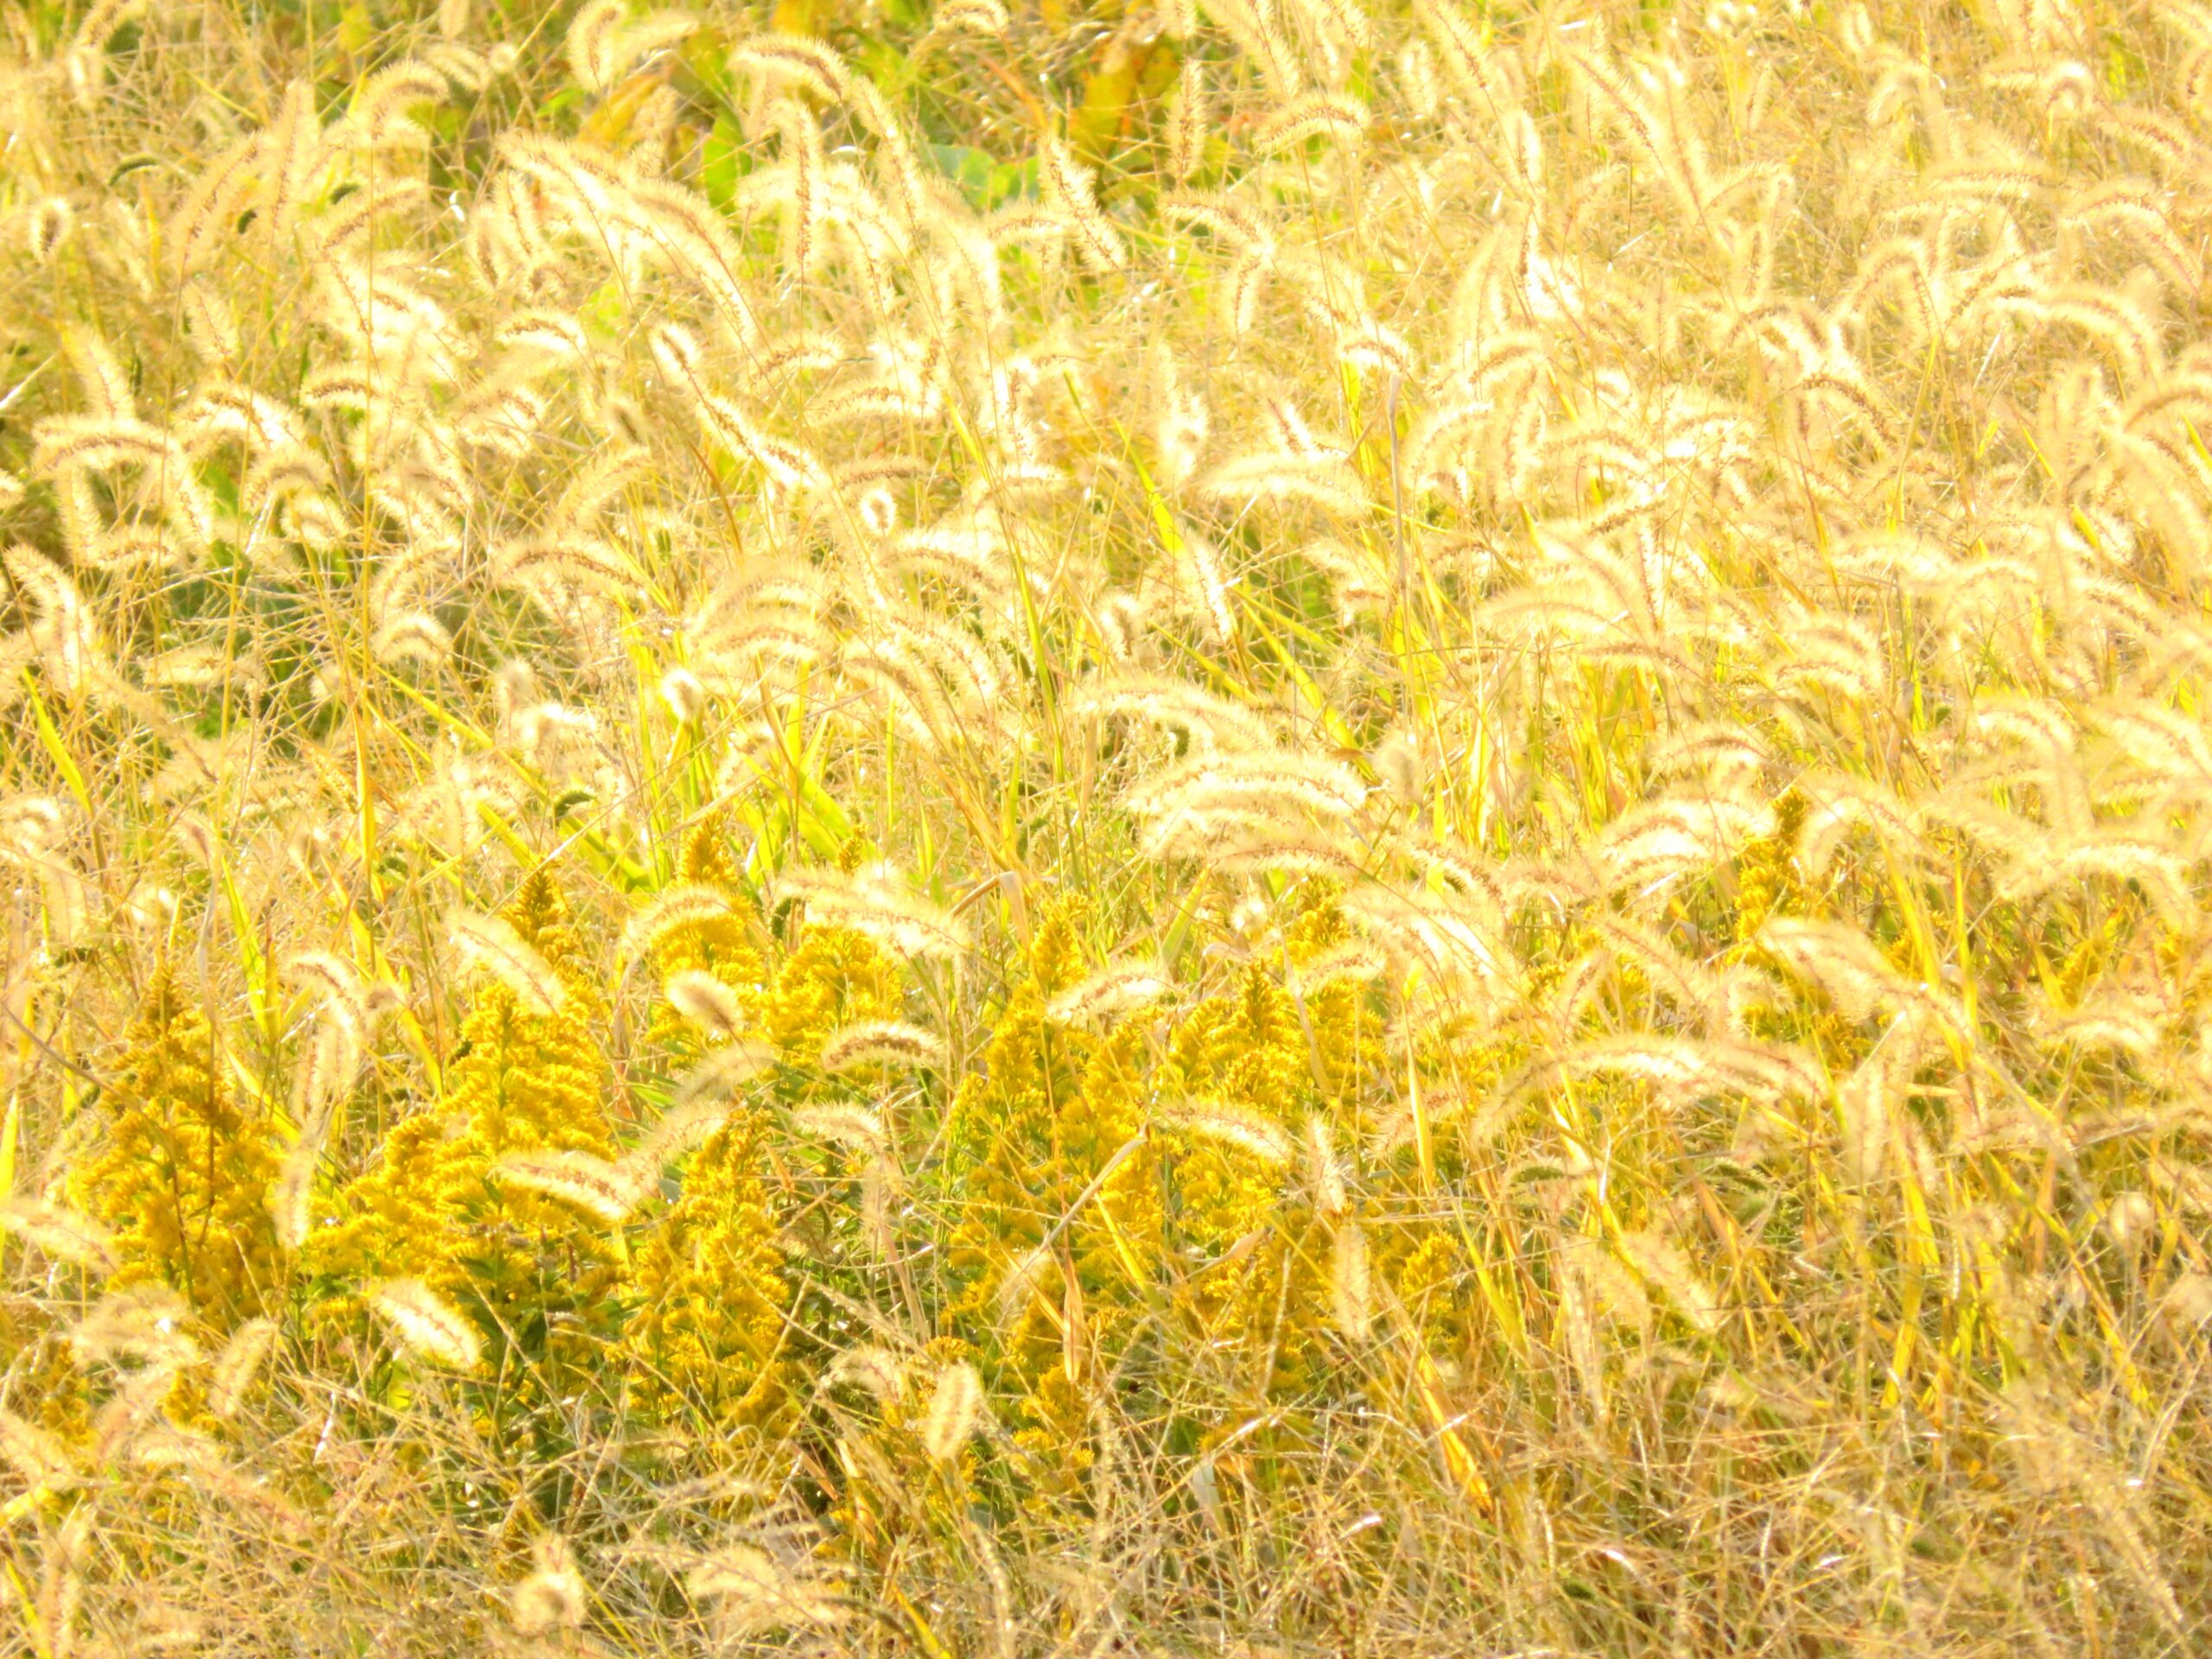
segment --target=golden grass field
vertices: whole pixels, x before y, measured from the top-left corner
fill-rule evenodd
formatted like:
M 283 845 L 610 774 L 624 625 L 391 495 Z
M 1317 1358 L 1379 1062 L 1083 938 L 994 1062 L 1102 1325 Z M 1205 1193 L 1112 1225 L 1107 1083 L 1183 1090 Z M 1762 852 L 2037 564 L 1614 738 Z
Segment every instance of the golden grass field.
M 0 26 L 0 1655 L 910 1655 L 920 1659 L 2189 1655 L 2212 1643 L 2212 8 L 2196 0 L 1397 1 L 810 0 L 652 11 L 613 0 L 14 0 Z

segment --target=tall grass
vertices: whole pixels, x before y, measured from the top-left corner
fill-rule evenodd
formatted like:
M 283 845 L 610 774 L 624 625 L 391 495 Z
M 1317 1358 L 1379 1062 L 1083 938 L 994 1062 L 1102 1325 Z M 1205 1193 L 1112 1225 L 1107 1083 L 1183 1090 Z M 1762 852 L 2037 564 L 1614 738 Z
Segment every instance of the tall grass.
M 2101 0 L 1784 6 L 1239 0 L 636 10 L 392 0 L 31 0 L 0 13 L 0 1650 L 33 1654 L 1710 1655 L 2184 1654 L 2212 1622 L 2212 1180 L 2211 675 L 2212 9 Z

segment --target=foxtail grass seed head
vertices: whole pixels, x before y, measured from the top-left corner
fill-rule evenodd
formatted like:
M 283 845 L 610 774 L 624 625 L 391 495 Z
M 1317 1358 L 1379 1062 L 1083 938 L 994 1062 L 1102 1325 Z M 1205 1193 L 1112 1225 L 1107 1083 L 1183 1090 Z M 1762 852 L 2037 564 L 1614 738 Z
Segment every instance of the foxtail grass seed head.
M 738 1542 L 695 1561 L 683 1579 L 690 1596 L 712 1606 L 719 1629 L 731 1638 L 835 1625 L 843 1622 L 848 1611 L 821 1581 L 792 1567 L 758 1547 Z
M 626 1217 L 639 1197 L 626 1169 L 582 1149 L 565 1148 L 545 1152 L 515 1152 L 504 1154 L 492 1167 L 491 1173 L 504 1185 L 541 1195 L 571 1206 L 604 1224 L 617 1224 Z
M 663 988 L 671 1006 L 703 1034 L 721 1042 L 739 1037 L 747 1021 L 744 1005 L 733 988 L 707 970 L 684 968 L 671 975 Z
M 1298 1161 L 1301 1154 L 1298 1139 L 1290 1130 L 1254 1109 L 1233 1103 L 1193 1099 L 1163 1109 L 1159 1114 L 1161 1122 L 1182 1132 L 1236 1149 L 1271 1167 L 1286 1168 Z
M 1168 995 L 1173 988 L 1155 966 L 1141 963 L 1110 964 L 1056 995 L 1046 1007 L 1050 1018 L 1065 1023 L 1114 1018 L 1145 1007 Z
M 1366 1235 L 1355 1220 L 1340 1221 L 1331 1242 L 1331 1277 L 1332 1313 L 1339 1332 L 1350 1342 L 1361 1343 L 1367 1340 L 1373 1315 L 1372 1264 Z
M 60 1205 L 41 1200 L 16 1197 L 0 1201 L 0 1230 L 54 1260 L 100 1276 L 113 1272 L 118 1263 L 112 1234 L 96 1220 Z
M 880 1065 L 928 1070 L 942 1070 L 947 1055 L 943 1039 L 923 1027 L 895 1020 L 868 1020 L 841 1027 L 828 1036 L 822 1048 L 821 1065 L 825 1071 L 840 1072 L 864 1065 Z
M 905 1393 L 905 1383 L 895 1355 L 875 1344 L 861 1344 L 841 1352 L 825 1372 L 825 1381 L 833 1383 L 849 1383 L 885 1402 L 898 1402 Z
M 229 1420 L 237 1416 L 259 1374 L 264 1370 L 281 1333 L 276 1320 L 261 1318 L 247 1320 L 236 1330 L 213 1359 L 207 1389 L 208 1408 L 219 1419 Z
M 946 1366 L 939 1375 L 923 1421 L 923 1442 L 931 1459 L 941 1465 L 953 1462 L 977 1429 L 985 1406 L 982 1382 L 974 1367 L 963 1360 Z
M 519 1004 L 534 1013 L 547 1015 L 558 1010 L 568 997 L 566 988 L 538 950 L 523 938 L 512 923 L 499 917 L 459 909 L 448 918 L 448 936 L 465 960 L 483 971 L 514 995 Z
M 30 214 L 28 240 L 32 260 L 41 264 L 53 258 L 74 227 L 74 212 L 67 202 L 59 199 L 52 199 L 38 203 Z
M 12 1412 L 0 1409 L 0 1457 L 32 1492 L 67 1491 L 77 1480 L 77 1459 L 69 1446 L 53 1432 Z
M 732 1096 L 747 1083 L 770 1071 L 776 1064 L 776 1052 L 766 1044 L 741 1037 L 713 1047 L 677 1079 L 671 1098 L 672 1109 L 707 1104 Z
M 589 1610 L 588 1590 L 575 1567 L 569 1544 L 556 1534 L 537 1541 L 531 1551 L 533 1571 L 512 1591 L 511 1618 L 517 1633 L 526 1636 L 575 1630 L 582 1626 Z
M 403 1351 L 413 1357 L 450 1370 L 465 1372 L 475 1369 L 481 1355 L 481 1338 L 476 1329 L 455 1307 L 417 1278 L 385 1281 L 370 1288 L 369 1303 Z
M 703 684 L 696 674 L 686 669 L 674 668 L 664 675 L 659 684 L 660 695 L 671 716 L 679 726 L 692 727 L 699 724 L 709 705 L 709 695 Z

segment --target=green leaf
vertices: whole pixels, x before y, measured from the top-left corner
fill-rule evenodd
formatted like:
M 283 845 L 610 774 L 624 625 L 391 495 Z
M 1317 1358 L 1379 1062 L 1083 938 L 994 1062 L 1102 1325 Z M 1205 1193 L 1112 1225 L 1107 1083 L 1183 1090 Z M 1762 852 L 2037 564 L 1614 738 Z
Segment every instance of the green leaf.
M 710 203 L 725 217 L 734 216 L 736 184 L 746 169 L 742 137 L 728 116 L 718 116 L 704 143 L 700 183 Z
M 984 207 L 994 160 L 983 151 L 967 146 L 931 143 L 927 148 L 942 174 L 957 184 L 972 205 L 979 208 Z
M 26 669 L 22 677 L 33 709 L 36 730 L 41 744 L 60 772 L 73 799 L 88 817 L 93 816 L 93 810 L 83 774 L 60 738 L 30 672 Z
M 1039 191 L 1036 158 L 1033 157 L 1016 163 L 1000 162 L 986 152 L 969 146 L 932 143 L 927 147 L 941 174 L 953 181 L 978 212 L 989 212 L 1014 199 L 1035 199 Z

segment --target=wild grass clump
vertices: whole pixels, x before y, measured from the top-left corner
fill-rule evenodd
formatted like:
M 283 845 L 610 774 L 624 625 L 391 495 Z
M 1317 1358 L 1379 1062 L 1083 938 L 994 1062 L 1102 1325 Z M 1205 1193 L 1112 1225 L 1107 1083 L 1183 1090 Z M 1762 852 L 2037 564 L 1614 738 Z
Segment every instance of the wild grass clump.
M 1310 0 L 645 7 L 383 0 L 33 0 L 0 11 L 0 1633 L 6 1653 L 1156 1655 L 2183 1655 L 2212 1624 L 2212 892 L 2211 10 L 2190 2 L 1511 6 Z

